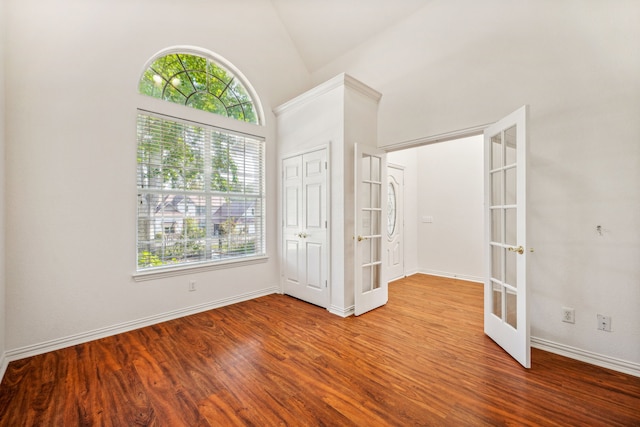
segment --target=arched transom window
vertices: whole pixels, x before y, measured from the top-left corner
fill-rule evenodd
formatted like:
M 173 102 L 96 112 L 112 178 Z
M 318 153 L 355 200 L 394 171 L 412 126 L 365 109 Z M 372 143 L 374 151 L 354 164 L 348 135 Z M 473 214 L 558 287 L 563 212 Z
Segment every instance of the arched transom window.
M 175 103 L 181 104 L 201 110 L 229 117 L 246 122 L 260 124 L 258 115 L 252 99 L 247 90 L 237 77 L 223 66 L 206 57 L 184 53 L 170 53 L 156 59 L 145 71 L 139 83 L 139 91 L 143 94 Z

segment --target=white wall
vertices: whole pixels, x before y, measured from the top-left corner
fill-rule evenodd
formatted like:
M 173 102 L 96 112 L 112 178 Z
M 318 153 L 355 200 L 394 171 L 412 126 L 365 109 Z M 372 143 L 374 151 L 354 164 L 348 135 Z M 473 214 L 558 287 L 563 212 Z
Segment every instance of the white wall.
M 63 0 L 52 2 L 33 0 L 8 0 L 7 5 L 7 36 L 6 67 L 7 179 L 6 186 L 7 251 L 6 349 L 15 357 L 66 343 L 65 337 L 82 339 L 98 332 L 111 333 L 116 329 L 138 326 L 139 319 L 151 322 L 168 315 L 181 315 L 187 311 L 277 290 L 278 280 L 275 119 L 270 109 L 309 87 L 309 76 L 268 0 L 225 2 L 146 0 L 131 2 Z M 131 278 L 135 271 L 136 161 L 135 124 L 138 80 L 146 61 L 159 50 L 173 45 L 192 45 L 215 51 L 241 69 L 260 95 L 267 117 L 267 251 L 270 260 L 266 263 L 136 283 Z M 197 280 L 197 292 L 187 292 L 189 279 Z
M 640 39 L 640 2 L 629 0 L 611 2 L 587 1 L 434 0 L 402 23 L 355 49 L 312 75 L 315 82 L 342 70 L 383 92 L 379 113 L 379 139 L 382 146 L 433 136 L 494 122 L 522 105 L 531 105 L 530 125 L 528 237 L 536 252 L 529 257 L 531 332 L 538 344 L 553 344 L 556 350 L 620 361 L 640 373 L 640 191 L 640 52 L 635 41 Z M 596 330 L 596 313 L 613 316 L 613 332 L 607 333 Z M 561 323 L 561 307 L 568 306 L 576 309 L 576 324 Z M 604 227 L 603 236 L 596 234 L 597 225 Z
M 418 255 L 420 270 L 426 273 L 483 282 L 484 203 L 483 196 L 483 136 L 477 136 L 427 145 L 417 149 L 418 161 Z
M 5 367 L 4 355 L 6 347 L 5 343 L 6 325 L 5 313 L 6 309 L 5 298 L 6 283 L 5 278 L 5 172 L 6 168 L 5 159 L 5 82 L 4 78 L 5 60 L 5 32 L 6 24 L 5 19 L 4 2 L 0 1 L 0 379 L 4 373 Z

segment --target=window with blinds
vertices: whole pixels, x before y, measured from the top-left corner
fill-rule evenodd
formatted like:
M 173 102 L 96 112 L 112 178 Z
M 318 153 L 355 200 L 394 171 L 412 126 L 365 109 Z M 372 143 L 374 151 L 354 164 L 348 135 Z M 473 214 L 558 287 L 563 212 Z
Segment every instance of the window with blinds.
M 139 112 L 137 119 L 137 189 L 138 193 L 137 256 L 138 271 L 265 255 L 265 184 L 264 161 L 265 143 L 262 139 L 183 120 Z

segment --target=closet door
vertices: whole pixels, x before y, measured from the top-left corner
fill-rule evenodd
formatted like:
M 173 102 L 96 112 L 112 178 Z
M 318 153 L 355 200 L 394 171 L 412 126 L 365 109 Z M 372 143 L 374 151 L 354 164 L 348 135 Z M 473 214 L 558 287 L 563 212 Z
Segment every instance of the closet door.
M 284 264 L 283 289 L 286 294 L 326 308 L 329 302 L 328 281 L 327 214 L 327 170 L 326 149 L 322 149 L 283 159 L 283 260 Z

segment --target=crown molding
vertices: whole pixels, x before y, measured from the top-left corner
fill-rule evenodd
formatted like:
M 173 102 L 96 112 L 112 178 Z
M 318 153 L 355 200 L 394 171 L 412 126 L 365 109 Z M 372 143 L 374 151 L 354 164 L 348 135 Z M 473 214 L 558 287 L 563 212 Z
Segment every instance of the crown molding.
M 341 73 L 327 81 L 278 106 L 273 109 L 274 114 L 278 116 L 287 111 L 298 108 L 306 103 L 339 87 L 345 87 L 353 90 L 371 99 L 377 103 L 381 99 L 382 94 L 374 89 L 351 76 L 345 73 Z

